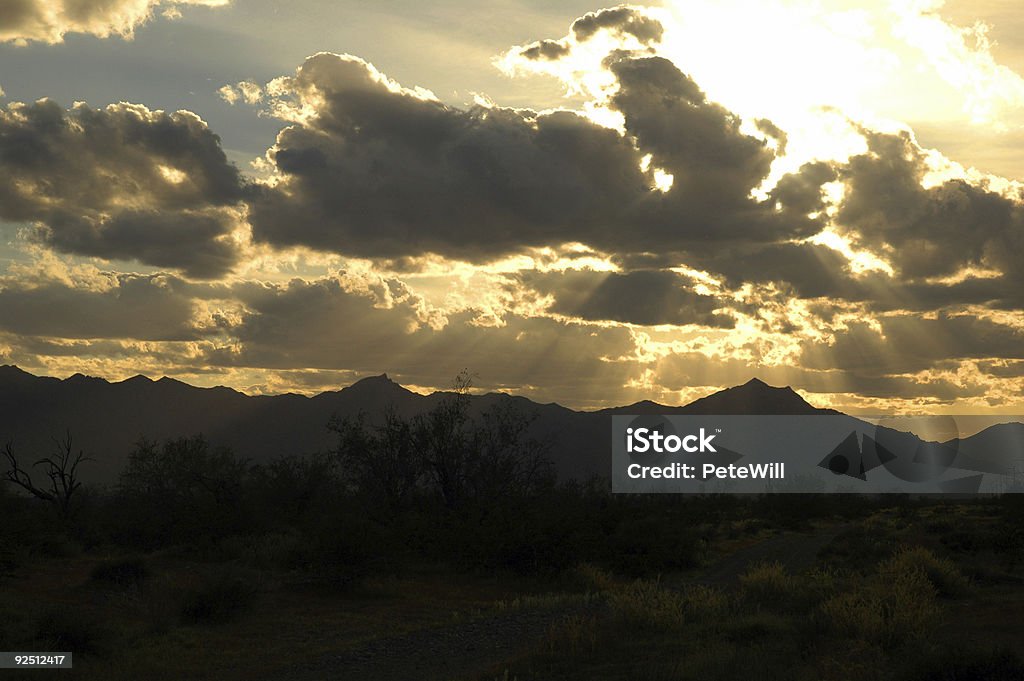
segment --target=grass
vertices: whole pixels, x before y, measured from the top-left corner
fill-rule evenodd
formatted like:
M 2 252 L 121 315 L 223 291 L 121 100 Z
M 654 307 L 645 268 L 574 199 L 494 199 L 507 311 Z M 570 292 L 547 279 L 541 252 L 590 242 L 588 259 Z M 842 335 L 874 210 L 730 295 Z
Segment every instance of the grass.
M 294 538 L 285 533 L 224 543 L 221 554 L 203 559 L 185 552 L 95 556 L 87 552 L 63 559 L 34 554 L 10 573 L 0 596 L 0 644 L 68 647 L 76 652 L 76 668 L 68 679 L 264 679 L 291 665 L 422 630 L 440 631 L 489 618 L 540 618 L 538 640 L 524 638 L 522 653 L 494 661 L 478 678 L 526 681 L 544 679 L 752 679 L 926 681 L 1022 678 L 1020 660 L 1010 647 L 1021 641 L 1024 625 L 1007 612 L 1024 606 L 1021 570 L 996 561 L 1001 581 L 974 580 L 975 553 L 953 549 L 941 541 L 947 530 L 993 536 L 1006 520 L 996 512 L 943 512 L 927 508 L 878 513 L 837 538 L 808 572 L 792 573 L 783 562 L 748 565 L 734 583 L 698 584 L 699 569 L 640 579 L 595 563 L 578 564 L 559 575 L 533 577 L 501 572 L 465 572 L 443 564 L 409 565 L 401 572 L 366 575 L 346 590 L 331 589 L 296 566 Z M 728 517 L 709 550 L 721 556 L 755 533 L 771 534 L 762 522 L 743 523 Z M 943 657 L 944 650 L 966 651 L 963 655 Z M 432 679 L 428 663 L 420 676 Z

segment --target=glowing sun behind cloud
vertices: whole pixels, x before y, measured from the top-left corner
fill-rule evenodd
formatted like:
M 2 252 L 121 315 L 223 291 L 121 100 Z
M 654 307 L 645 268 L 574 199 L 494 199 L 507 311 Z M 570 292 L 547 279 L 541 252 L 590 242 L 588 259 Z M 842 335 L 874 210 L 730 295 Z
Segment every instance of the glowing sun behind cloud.
M 951 24 L 939 15 L 943 0 L 887 1 L 825 0 L 813 3 L 800 0 L 754 3 L 739 0 L 678 0 L 667 3 L 657 14 L 666 28 L 660 51 L 678 63 L 700 83 L 710 97 L 746 117 L 767 117 L 789 133 L 789 166 L 812 157 L 841 159 L 861 149 L 857 134 L 837 127 L 836 113 L 877 130 L 891 130 L 917 122 L 972 128 L 1006 127 L 1020 120 L 1024 96 L 1024 78 L 994 59 L 984 24 L 965 28 Z

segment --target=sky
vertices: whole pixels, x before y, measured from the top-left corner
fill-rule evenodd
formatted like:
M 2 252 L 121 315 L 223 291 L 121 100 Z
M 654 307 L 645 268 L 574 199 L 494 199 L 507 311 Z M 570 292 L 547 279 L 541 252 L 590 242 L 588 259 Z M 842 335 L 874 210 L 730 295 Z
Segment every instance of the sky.
M 678 0 L 641 5 L 505 0 L 490 3 L 296 0 L 7 0 L 0 9 L 0 361 L 46 376 L 84 373 L 119 381 L 139 373 L 257 393 L 317 393 L 383 372 L 415 391 L 445 389 L 463 368 L 476 375 L 475 386 L 588 409 L 648 399 L 676 405 L 753 378 L 794 387 L 812 403 L 853 412 L 1024 413 L 1024 12 L 1008 1 Z

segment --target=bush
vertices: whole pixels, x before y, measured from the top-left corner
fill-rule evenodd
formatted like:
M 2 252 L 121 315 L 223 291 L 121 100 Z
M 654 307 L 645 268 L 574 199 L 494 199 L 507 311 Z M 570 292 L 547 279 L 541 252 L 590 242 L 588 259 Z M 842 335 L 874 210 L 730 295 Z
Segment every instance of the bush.
M 820 556 L 826 564 L 839 569 L 868 570 L 892 553 L 894 544 L 892 539 L 885 535 L 866 530 L 864 527 L 855 527 L 840 534 L 820 551 Z
M 891 560 L 883 565 L 873 581 L 852 592 L 844 593 L 827 600 L 821 607 L 826 625 L 835 632 L 888 648 L 893 648 L 907 641 L 918 640 L 934 626 L 940 611 L 936 601 L 936 590 L 923 569 L 897 560 Z
M 649 576 L 673 570 L 684 570 L 700 565 L 706 551 L 706 543 L 692 527 L 671 520 L 661 515 L 651 515 L 622 518 L 607 541 L 608 561 L 615 571 L 632 576 Z
M 778 562 L 754 564 L 739 578 L 742 595 L 745 601 L 756 606 L 780 610 L 791 609 L 796 603 L 800 582 L 796 577 L 787 574 L 783 566 Z
M 717 588 L 700 585 L 692 585 L 686 591 L 684 597 L 684 613 L 687 618 L 705 625 L 716 625 L 733 614 L 735 605 L 734 601 L 727 592 Z
M 911 547 L 900 549 L 891 561 L 891 568 L 900 571 L 919 570 L 923 571 L 941 596 L 952 597 L 967 595 L 971 589 L 968 581 L 952 561 L 935 556 L 932 552 L 923 547 Z
M 111 633 L 94 618 L 75 608 L 52 607 L 43 610 L 36 622 L 34 639 L 42 650 L 69 651 L 78 654 L 105 656 L 112 650 Z
M 646 580 L 636 580 L 626 587 L 612 592 L 609 603 L 615 616 L 632 629 L 652 631 L 671 631 L 681 628 L 684 622 L 685 598 L 680 592 L 664 589 L 658 581 Z
M 601 568 L 590 563 L 581 563 L 574 568 L 571 575 L 572 581 L 579 585 L 586 593 L 599 593 L 609 591 L 614 588 L 616 583 L 613 575 Z
M 236 574 L 221 572 L 216 572 L 185 593 L 181 604 L 180 613 L 183 620 L 188 623 L 195 624 L 223 623 L 231 620 L 251 603 L 256 593 L 254 585 L 246 579 Z
M 132 557 L 115 560 L 106 561 L 96 566 L 91 573 L 90 581 L 94 583 L 119 587 L 140 587 L 149 579 L 149 569 L 141 558 Z
M 547 634 L 547 641 L 550 653 L 563 651 L 567 649 L 574 655 L 584 649 L 589 653 L 593 653 L 596 648 L 599 635 L 599 623 L 597 617 L 593 615 L 572 614 L 565 616 L 550 625 Z

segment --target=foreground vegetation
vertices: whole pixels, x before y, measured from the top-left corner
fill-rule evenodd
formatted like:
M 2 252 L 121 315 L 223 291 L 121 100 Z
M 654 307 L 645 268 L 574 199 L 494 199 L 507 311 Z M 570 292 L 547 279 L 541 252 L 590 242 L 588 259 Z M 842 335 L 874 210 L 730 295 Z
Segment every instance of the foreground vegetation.
M 395 678 L 548 679 L 1024 679 L 1020 643 L 1024 638 L 1024 509 L 1016 497 L 956 501 L 790 495 L 759 498 L 612 495 L 604 483 L 557 485 L 543 466 L 543 444 L 526 440 L 524 417 L 508 411 L 471 418 L 457 394 L 432 413 L 411 421 L 390 413 L 374 425 L 365 420 L 333 423 L 339 447 L 332 453 L 284 458 L 256 467 L 198 437 L 139 444 L 116 488 L 80 489 L 69 502 L 16 494 L 12 484 L 0 497 L 0 650 L 67 650 L 75 653 L 75 669 L 60 678 L 125 679 L 379 678 Z M 423 661 L 428 643 L 437 665 Z M 779 557 L 766 552 L 771 545 L 786 549 Z

